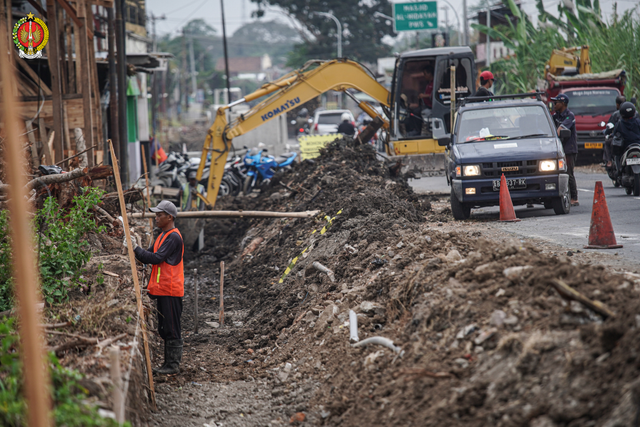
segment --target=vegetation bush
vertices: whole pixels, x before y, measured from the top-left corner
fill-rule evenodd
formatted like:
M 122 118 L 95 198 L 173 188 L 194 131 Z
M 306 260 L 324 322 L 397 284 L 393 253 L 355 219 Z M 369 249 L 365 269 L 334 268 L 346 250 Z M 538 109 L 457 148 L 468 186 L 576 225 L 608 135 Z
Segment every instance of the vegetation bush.
M 75 427 L 106 427 L 119 426 L 114 420 L 101 417 L 98 413 L 97 408 L 84 402 L 89 392 L 77 383 L 83 377 L 76 371 L 62 367 L 54 354 L 49 353 L 49 370 L 53 387 L 51 395 L 53 406 L 53 417 L 56 426 Z M 5 319 L 0 322 L 0 334 L 2 338 L 0 342 L 0 425 L 10 427 L 19 427 L 27 425 L 27 406 L 24 398 L 23 369 L 19 349 L 19 339 L 14 327 L 14 319 Z M 128 422 L 124 426 L 131 426 Z
M 88 249 L 89 245 L 85 237 L 88 232 L 104 232 L 104 226 L 98 226 L 95 221 L 91 209 L 99 203 L 103 193 L 100 189 L 86 187 L 82 195 L 74 197 L 73 205 L 68 212 L 61 210 L 56 200 L 50 197 L 45 200 L 43 208 L 37 212 L 34 222 L 37 253 L 43 299 L 50 304 L 67 300 L 70 290 L 84 283 L 82 268 L 90 259 L 91 253 Z M 11 275 L 11 257 L 10 224 L 6 211 L 0 211 L 0 311 L 9 309 L 13 304 L 13 287 Z

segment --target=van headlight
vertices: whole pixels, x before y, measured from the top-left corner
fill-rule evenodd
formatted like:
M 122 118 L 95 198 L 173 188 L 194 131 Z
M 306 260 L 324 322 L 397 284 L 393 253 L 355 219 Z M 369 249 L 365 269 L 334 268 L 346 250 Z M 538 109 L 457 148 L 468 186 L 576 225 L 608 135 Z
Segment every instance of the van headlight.
M 542 171 L 553 171 L 557 170 L 557 165 L 555 160 L 545 160 L 540 162 L 539 166 L 539 170 Z
M 464 176 L 476 176 L 480 175 L 480 169 L 479 165 L 467 165 L 463 167 L 463 172 Z

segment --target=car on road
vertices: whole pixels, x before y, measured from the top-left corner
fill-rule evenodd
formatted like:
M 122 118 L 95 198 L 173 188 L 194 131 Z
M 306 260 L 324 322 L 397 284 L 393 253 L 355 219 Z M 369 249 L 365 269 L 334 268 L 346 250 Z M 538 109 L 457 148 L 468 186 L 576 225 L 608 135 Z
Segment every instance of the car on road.
M 339 125 L 342 122 L 341 117 L 343 113 L 347 113 L 350 117 L 350 122 L 355 125 L 355 120 L 353 115 L 350 110 L 344 109 L 337 110 L 326 110 L 316 111 L 314 115 L 312 127 L 312 134 L 321 135 L 336 133 Z
M 440 145 L 446 147 L 445 158 L 445 169 L 448 183 L 451 187 L 451 207 L 454 218 L 458 220 L 468 219 L 473 208 L 498 205 L 501 179 L 503 173 L 514 205 L 543 204 L 546 209 L 554 209 L 555 214 L 567 214 L 570 210 L 570 200 L 565 155 L 548 110 L 538 95 L 522 94 L 523 95 L 494 96 L 492 102 L 478 102 L 472 98 L 461 103 L 457 113 L 453 134 L 447 134 L 442 121 L 434 120 L 434 136 Z M 566 138 L 566 131 L 560 135 Z

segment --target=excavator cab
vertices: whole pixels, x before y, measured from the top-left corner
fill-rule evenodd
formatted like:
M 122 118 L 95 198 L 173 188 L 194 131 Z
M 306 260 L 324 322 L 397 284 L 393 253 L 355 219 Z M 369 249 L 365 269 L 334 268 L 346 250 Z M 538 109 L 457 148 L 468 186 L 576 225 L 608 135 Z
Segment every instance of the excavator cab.
M 451 120 L 451 67 L 455 65 L 455 100 L 475 94 L 475 81 L 476 71 L 473 53 L 467 46 L 426 49 L 404 53 L 397 58 L 391 93 L 392 117 L 390 128 L 389 155 L 410 155 L 442 152 L 446 149 L 438 145 L 437 141 L 433 139 L 432 128 L 433 119 L 440 119 L 449 129 Z

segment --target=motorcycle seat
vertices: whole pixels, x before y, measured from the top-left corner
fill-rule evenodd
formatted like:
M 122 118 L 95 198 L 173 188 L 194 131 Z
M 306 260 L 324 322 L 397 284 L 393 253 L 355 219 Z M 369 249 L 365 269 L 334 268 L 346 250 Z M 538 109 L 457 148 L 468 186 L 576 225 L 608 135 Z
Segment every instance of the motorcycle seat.
M 279 164 L 280 164 L 295 156 L 297 154 L 293 153 L 283 153 L 276 158 L 275 157 L 275 162 Z

